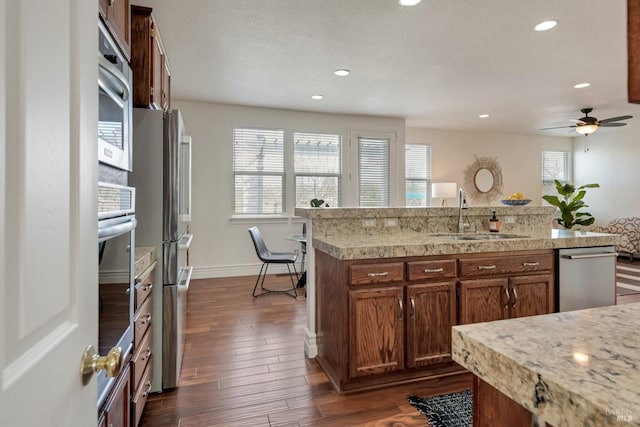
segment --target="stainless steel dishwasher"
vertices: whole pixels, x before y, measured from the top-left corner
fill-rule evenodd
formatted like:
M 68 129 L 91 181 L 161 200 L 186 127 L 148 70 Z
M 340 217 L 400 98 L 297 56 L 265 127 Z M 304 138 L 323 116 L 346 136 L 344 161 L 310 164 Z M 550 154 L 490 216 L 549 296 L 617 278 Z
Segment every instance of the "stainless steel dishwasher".
M 560 312 L 603 306 L 614 305 L 616 301 L 615 291 L 616 283 L 616 258 L 617 254 L 613 246 L 564 249 L 559 250 L 558 285 L 558 308 Z

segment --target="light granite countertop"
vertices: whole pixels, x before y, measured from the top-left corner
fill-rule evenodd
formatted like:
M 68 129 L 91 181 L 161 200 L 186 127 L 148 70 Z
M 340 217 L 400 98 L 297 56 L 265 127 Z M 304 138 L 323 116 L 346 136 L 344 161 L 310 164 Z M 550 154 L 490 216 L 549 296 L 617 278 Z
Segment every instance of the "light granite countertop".
M 493 252 L 567 248 L 616 245 L 618 239 L 618 235 L 579 231 L 558 230 L 552 229 L 545 235 L 532 237 L 524 236 L 517 238 L 502 239 L 462 240 L 453 240 L 450 233 L 406 233 L 371 235 L 347 235 L 314 237 L 312 243 L 314 248 L 341 260 L 405 257 L 472 253 Z M 476 233 L 469 236 L 481 236 Z M 489 234 L 487 237 L 496 237 Z
M 609 426 L 640 426 L 640 303 L 629 304 L 468 325 L 455 326 L 453 330 L 452 359 L 509 397 L 554 426 L 598 427 Z
M 157 259 L 157 254 L 156 247 L 135 247 L 135 254 L 134 277 L 138 277 L 142 273 Z

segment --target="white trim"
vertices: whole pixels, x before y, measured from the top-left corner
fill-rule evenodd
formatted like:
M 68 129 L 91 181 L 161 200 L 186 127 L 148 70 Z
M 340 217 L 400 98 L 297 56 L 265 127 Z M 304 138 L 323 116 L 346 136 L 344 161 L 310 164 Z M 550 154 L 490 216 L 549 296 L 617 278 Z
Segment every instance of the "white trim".
M 304 345 L 304 350 L 307 358 L 314 358 L 318 355 L 317 339 L 317 335 L 309 330 L 308 328 L 305 328 Z
M 192 275 L 192 279 L 203 279 L 229 277 L 242 276 L 257 276 L 260 270 L 261 263 L 257 263 L 253 264 L 228 265 L 220 266 L 194 266 Z M 269 268 L 269 274 L 284 274 L 288 273 L 286 265 L 271 265 Z

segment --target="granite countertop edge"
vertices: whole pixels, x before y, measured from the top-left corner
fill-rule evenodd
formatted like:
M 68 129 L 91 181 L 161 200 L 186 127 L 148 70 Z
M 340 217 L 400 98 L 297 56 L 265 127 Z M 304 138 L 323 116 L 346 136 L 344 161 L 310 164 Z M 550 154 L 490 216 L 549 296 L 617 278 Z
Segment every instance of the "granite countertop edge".
M 314 237 L 312 243 L 314 248 L 335 258 L 343 260 L 445 255 L 452 255 L 457 254 L 552 249 L 615 245 L 618 241 L 618 235 L 588 232 L 575 232 L 560 230 L 561 232 L 552 231 L 548 237 L 532 237 L 512 238 L 500 240 L 454 240 L 449 237 L 436 234 L 407 234 L 335 237 L 329 236 Z

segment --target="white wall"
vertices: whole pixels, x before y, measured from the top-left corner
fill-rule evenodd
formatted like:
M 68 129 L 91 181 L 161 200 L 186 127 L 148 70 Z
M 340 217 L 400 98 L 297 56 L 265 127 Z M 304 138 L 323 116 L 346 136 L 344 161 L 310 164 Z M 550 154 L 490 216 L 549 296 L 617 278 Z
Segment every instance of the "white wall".
M 541 167 L 541 152 L 547 150 L 572 151 L 572 139 L 561 137 L 547 137 L 543 136 L 459 131 L 448 131 L 419 128 L 406 128 L 406 143 L 427 143 L 431 145 L 432 167 L 432 182 L 456 182 L 459 186 L 464 183 L 464 169 L 476 161 L 476 157 L 494 157 L 502 169 L 503 183 L 503 194 L 507 196 L 517 191 L 532 199 L 531 205 L 541 205 L 542 200 Z M 498 200 L 490 204 L 499 204 Z M 448 206 L 452 206 L 451 200 Z
M 191 230 L 195 237 L 190 250 L 190 262 L 194 267 L 194 278 L 257 274 L 259 266 L 247 229 L 254 224 L 259 226 L 270 249 L 277 251 L 299 249 L 299 244 L 285 240 L 287 234 L 301 231 L 301 221 L 292 219 L 293 206 L 287 206 L 288 215 L 277 219 L 232 219 L 232 128 L 237 127 L 260 127 L 284 129 L 288 139 L 292 131 L 337 133 L 343 136 L 343 144 L 348 144 L 350 132 L 358 131 L 392 132 L 396 137 L 395 157 L 403 153 L 405 125 L 404 119 L 328 114 L 206 103 L 177 101 L 172 106 L 182 111 L 188 133 L 193 137 L 193 193 Z M 288 200 L 293 200 L 293 185 L 287 181 Z M 392 184 L 397 191 L 404 183 L 397 179 Z M 403 177 L 403 170 L 397 169 L 395 174 Z M 349 164 L 350 159 L 344 158 L 342 164 Z
M 578 185 L 593 183 L 598 183 L 601 188 L 588 190 L 585 200 L 589 207 L 588 211 L 596 218 L 596 224 L 604 225 L 613 218 L 633 216 L 640 216 L 640 106 L 629 104 L 629 114 L 636 116 L 627 121 L 628 125 L 620 128 L 600 129 L 589 137 L 589 152 L 584 151 L 585 146 L 583 137 L 574 138 L 574 182 Z

